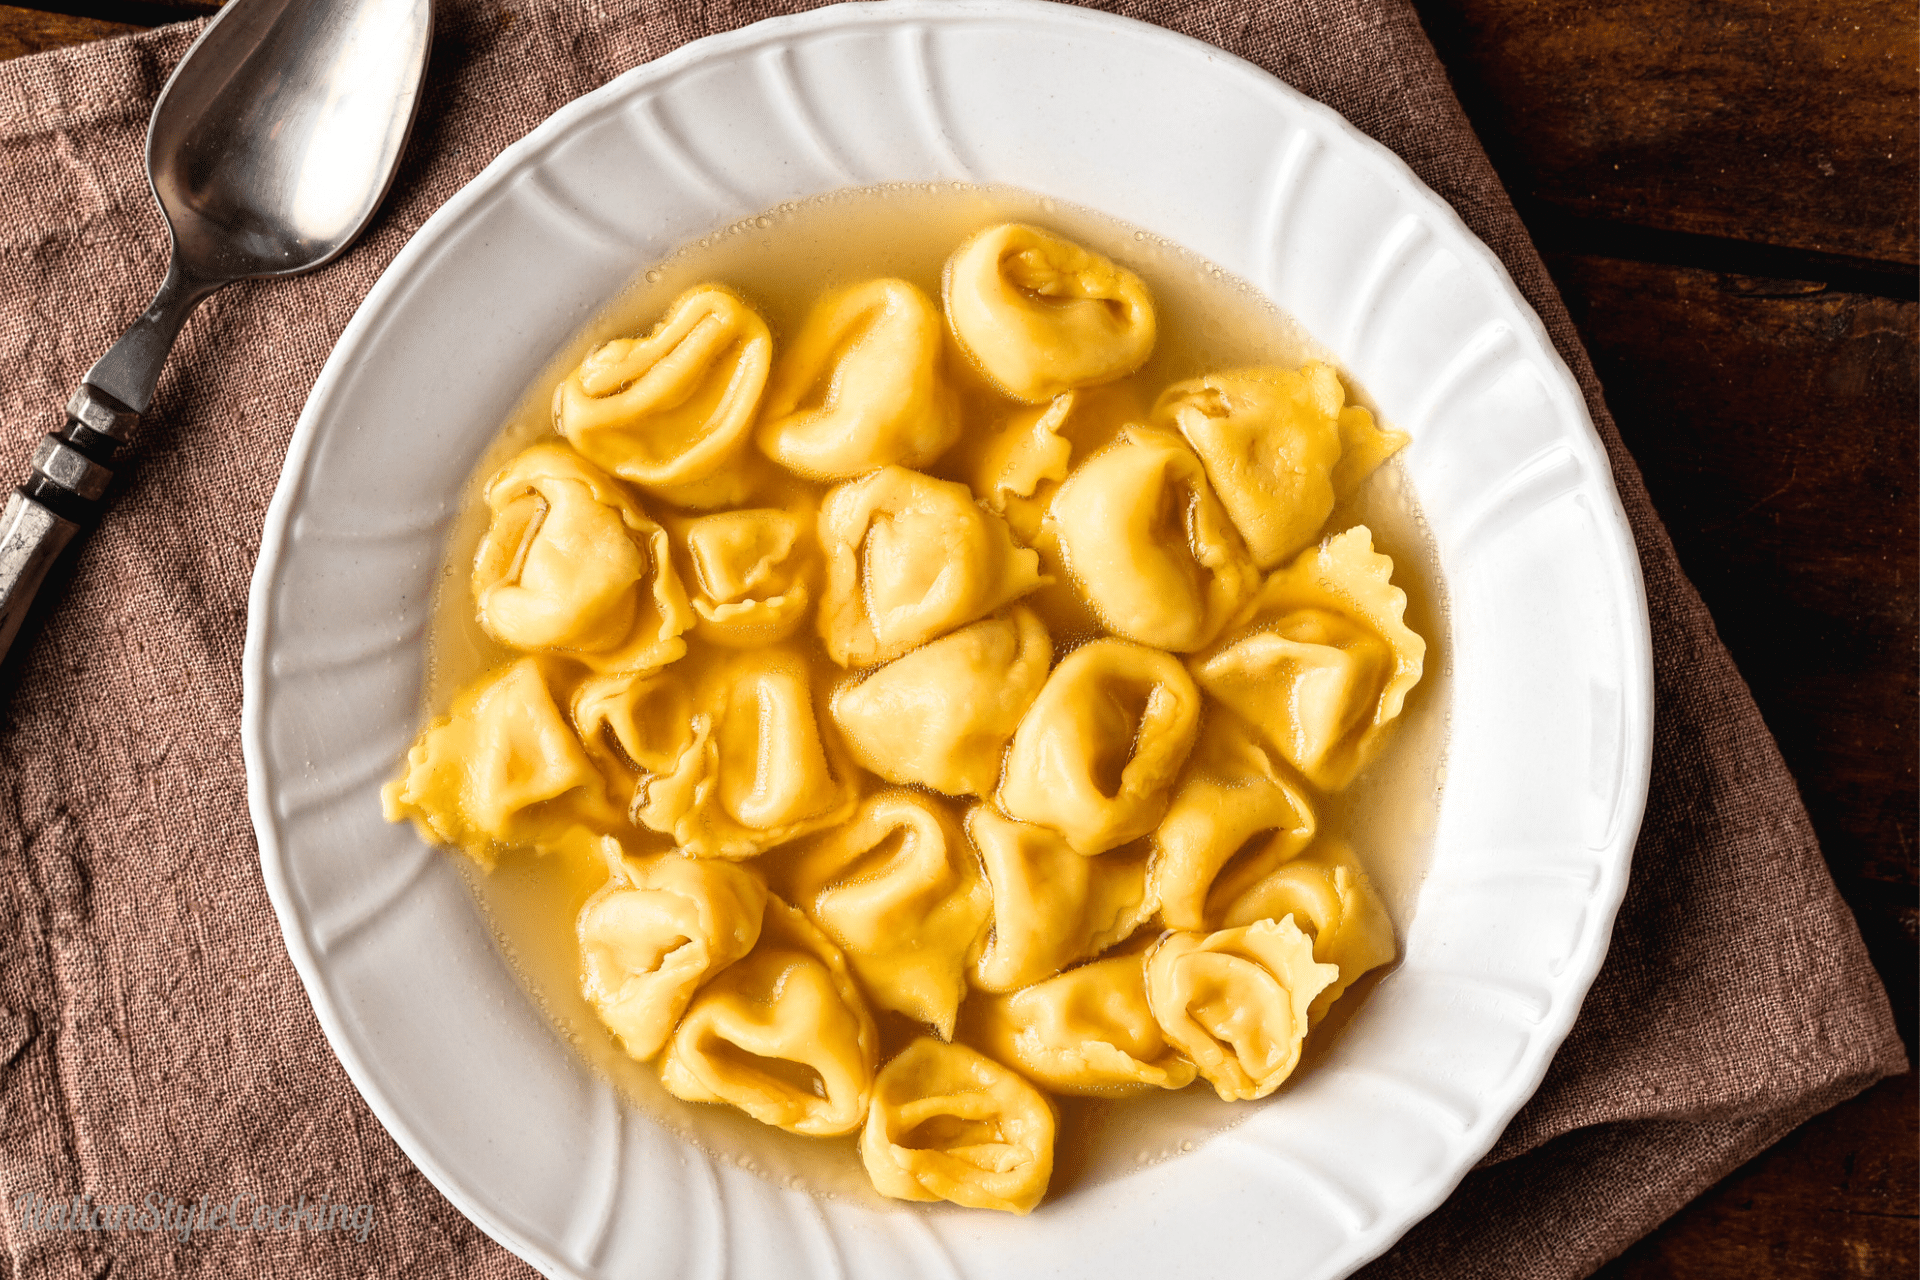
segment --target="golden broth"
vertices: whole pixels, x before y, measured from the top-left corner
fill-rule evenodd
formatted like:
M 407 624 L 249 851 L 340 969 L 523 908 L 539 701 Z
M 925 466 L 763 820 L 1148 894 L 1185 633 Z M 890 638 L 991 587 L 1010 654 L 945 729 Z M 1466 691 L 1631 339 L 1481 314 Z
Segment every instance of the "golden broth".
M 487 527 L 483 484 L 509 457 L 552 432 L 553 389 L 593 347 L 612 338 L 645 333 L 684 290 L 709 281 L 733 287 L 765 317 L 778 351 L 822 291 L 882 275 L 906 278 L 938 300 L 942 266 L 955 247 L 981 226 L 1014 219 L 1043 225 L 1114 258 L 1143 278 L 1155 299 L 1160 334 L 1153 355 L 1119 390 L 1136 390 L 1143 411 L 1169 383 L 1221 369 L 1333 359 L 1263 294 L 1171 243 L 1092 212 L 1016 190 L 955 185 L 870 187 L 790 204 L 735 223 L 645 271 L 554 357 L 515 408 L 470 483 L 452 534 L 431 630 L 426 714 L 442 714 L 460 687 L 513 656 L 478 627 L 468 580 L 475 550 Z M 581 994 L 575 920 L 585 899 L 606 880 L 605 866 L 517 852 L 503 857 L 490 875 L 459 859 L 510 963 L 561 1034 L 651 1117 L 715 1155 L 778 1181 L 879 1204 L 850 1137 L 831 1140 L 802 1137 L 766 1126 L 726 1106 L 683 1103 L 667 1094 L 651 1067 L 628 1058 Z M 1403 939 L 1430 848 L 1443 765 L 1451 666 L 1444 588 L 1418 503 L 1396 457 L 1332 515 L 1329 531 L 1366 523 L 1409 599 L 1405 622 L 1428 642 L 1424 671 L 1384 752 L 1349 788 L 1318 809 L 1323 830 L 1352 842 Z M 1201 1081 L 1183 1091 L 1109 1102 L 1065 1099 L 1052 1195 L 1175 1154 L 1250 1114 L 1249 1103 L 1222 1103 Z M 1347 994 L 1309 1040 L 1303 1070 L 1320 1056 L 1378 977 L 1369 976 Z M 969 429 L 993 427 L 1008 408 L 959 376 Z M 751 503 L 779 506 L 783 494 L 826 489 L 780 473 Z M 879 1019 L 888 1050 L 904 1043 L 904 1020 L 882 1012 Z M 1057 655 L 1080 637 L 1051 623 Z M 1362 388 L 1348 382 L 1350 399 L 1379 413 Z M 815 661 L 840 674 L 816 645 Z

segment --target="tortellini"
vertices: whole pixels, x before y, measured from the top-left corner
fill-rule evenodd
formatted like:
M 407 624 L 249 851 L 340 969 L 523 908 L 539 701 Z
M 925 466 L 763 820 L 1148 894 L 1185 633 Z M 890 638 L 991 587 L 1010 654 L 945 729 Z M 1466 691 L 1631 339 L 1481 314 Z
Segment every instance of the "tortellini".
M 1042 575 L 1052 579 L 1025 599 L 1055 634 L 1090 633 L 1106 629 L 1074 585 L 1062 559 L 1055 528 L 1044 521 L 1051 503 L 1073 466 L 1111 443 L 1127 425 L 1145 419 L 1145 407 L 1130 381 L 1063 393 L 1044 405 L 1016 410 L 989 433 L 966 438 L 944 466 L 968 484 L 983 507 L 1006 520 L 1018 542 L 1037 551 Z
M 602 675 L 584 679 L 571 698 L 571 719 L 585 749 L 608 782 L 611 797 L 631 811 L 646 778 L 672 770 L 694 739 L 692 693 L 676 673 L 658 672 L 645 675 Z
M 1074 443 L 1063 431 L 1075 409 L 1078 392 L 1065 392 L 1041 406 L 1016 411 L 974 449 L 966 467 L 968 484 L 987 509 L 1006 518 L 1023 541 L 1031 542 L 1045 508 L 1040 495 L 1049 495 L 1069 474 Z
M 819 534 L 826 556 L 826 583 L 817 626 L 829 655 L 842 666 L 886 662 L 948 631 L 983 617 L 1043 583 L 1034 551 L 1016 546 L 1004 521 L 977 507 L 965 486 L 892 465 L 829 491 L 819 514 Z
M 811 521 L 777 507 L 733 511 L 704 516 L 685 523 L 681 530 L 688 554 L 696 635 L 717 644 L 733 647 L 756 647 L 786 639 L 805 623 L 813 593 L 808 581 L 813 557 Z
M 950 795 L 990 795 L 999 781 L 1003 753 L 1023 715 L 1046 681 L 1052 650 L 1047 630 L 1031 611 L 1016 605 L 1005 616 L 982 620 L 933 641 L 835 691 L 830 708 L 860 765 L 895 783 L 923 785 Z
M 693 621 L 684 591 L 670 558 L 668 535 L 612 479 L 564 445 L 548 443 L 530 446 L 491 480 L 485 496 L 493 517 L 475 558 L 471 581 L 481 627 L 503 644 L 526 652 L 560 651 L 600 671 L 646 671 L 674 662 L 686 651 L 680 637 Z
M 1278 763 L 1247 724 L 1234 714 L 1215 708 L 1215 721 L 1203 737 L 1154 835 L 1150 881 L 1164 921 L 1174 929 L 1203 929 L 1220 916 L 1221 902 L 1306 847 L 1312 841 L 1317 824 L 1309 802 L 1285 765 Z
M 1040 1201 L 1051 1177 L 1056 1119 L 1050 1102 L 1018 1074 L 966 1047 L 922 1036 L 881 1068 L 860 1145 L 861 1156 L 877 1190 L 888 1197 L 912 1201 L 948 1201 L 967 1206 L 1028 1214 Z
M 1106 627 L 1121 637 L 1179 653 L 1197 650 L 1209 644 L 1258 586 L 1259 575 L 1240 536 L 1212 491 L 1200 462 L 1179 434 L 1135 425 L 1073 472 L 1054 497 L 1048 515 L 1069 573 Z
M 1214 491 L 1236 525 L 1258 567 L 1269 570 L 1313 542 L 1339 499 L 1349 496 L 1371 472 L 1407 442 L 1405 434 L 1381 431 L 1366 408 L 1345 404 L 1346 391 L 1336 371 L 1323 363 L 1311 362 L 1294 371 L 1264 368 L 1212 374 L 1168 387 L 1154 407 L 1154 424 L 1178 428 L 1199 456 Z
M 570 920 L 575 989 L 540 995 L 595 1011 L 586 1028 L 649 1067 L 676 1098 L 730 1106 L 767 1125 L 856 1146 L 880 1194 L 1026 1214 L 1048 1193 L 1060 1096 L 1134 1098 L 1207 1082 L 1224 1098 L 1267 1097 L 1301 1061 L 1304 1040 L 1355 982 L 1395 960 L 1395 923 L 1343 835 L 1386 788 L 1348 786 L 1397 729 L 1426 658 L 1387 559 L 1363 526 L 1329 537 L 1328 522 L 1407 438 L 1373 421 L 1330 366 L 1222 369 L 1166 386 L 1196 353 L 1276 350 L 1239 305 L 1200 333 L 1176 311 L 1160 358 L 1154 299 L 1127 267 L 1041 228 L 1009 221 L 928 254 L 890 253 L 907 279 L 789 259 L 772 280 L 686 289 L 646 335 L 600 343 L 551 390 L 554 435 L 513 454 L 466 517 L 435 630 L 434 687 L 458 681 L 382 794 L 387 815 L 478 860 L 539 853 L 482 882 L 513 950 L 540 956 L 555 918 Z M 796 311 L 791 287 L 810 271 L 834 282 Z M 943 308 L 928 297 L 939 257 Z
M 1137 370 L 1152 352 L 1156 334 L 1155 311 L 1146 287 L 1136 275 L 1100 255 L 1037 227 L 1009 222 L 978 233 L 958 249 L 945 268 L 943 288 L 948 319 L 963 350 L 992 382 L 1014 399 L 1037 403 L 1074 388 L 1108 382 Z
M 1171 655 L 1118 640 L 1102 639 L 1078 647 L 1058 664 L 1014 733 L 998 798 L 1008 815 L 1057 830 L 1074 850 L 1092 856 L 1150 832 L 1167 811 L 1170 787 L 1186 759 L 1198 729 L 1201 697 L 1184 668 Z
M 1083 1096 L 1114 1096 L 1185 1087 L 1195 1079 L 1196 1067 L 1169 1046 L 1148 1004 L 1143 955 L 1124 954 L 1081 965 L 1058 976 L 1005 996 L 983 997 L 968 1016 L 967 1039 L 1052 1092 Z
M 1220 914 L 1219 928 L 1234 928 L 1261 920 L 1289 917 L 1313 938 L 1314 960 L 1337 966 L 1340 975 L 1316 996 L 1310 1008 L 1310 1019 L 1317 1023 L 1352 983 L 1364 973 L 1392 961 L 1397 955 L 1392 921 L 1349 846 L 1335 839 L 1323 839 L 1306 853 L 1277 865 L 1227 902 Z
M 554 687 L 564 676 L 557 661 L 527 657 L 461 693 L 446 716 L 433 721 L 409 751 L 405 773 L 382 789 L 383 808 L 388 821 L 412 819 L 428 839 L 458 847 L 484 866 L 492 866 L 499 845 L 522 844 L 549 852 L 576 830 L 603 830 L 622 821 L 618 809 L 607 800 L 606 784 L 561 711 Z
M 853 1132 L 867 1119 L 878 1052 L 877 1030 L 840 952 L 803 914 L 776 897 L 768 897 L 760 940 L 746 957 L 734 962 L 697 991 L 659 1060 L 659 1076 L 669 1092 L 687 1101 L 728 1103 L 767 1124 L 801 1134 L 824 1137 Z
M 993 924 L 989 939 L 974 968 L 973 983 L 988 992 L 1007 992 L 1038 982 L 1127 938 L 1153 914 L 1155 905 L 1147 892 L 1145 850 L 1124 850 L 1094 858 L 1080 856 L 1053 830 L 1011 820 L 983 805 L 968 811 L 966 831 L 981 855 L 992 890 Z
M 1129 385 L 1121 384 L 1064 392 L 1043 404 L 1013 410 L 990 432 L 963 441 L 955 451 L 955 474 L 966 481 L 983 507 L 1006 518 L 1020 542 L 1035 546 L 1051 498 L 1071 471 L 1076 458 L 1084 459 L 1112 442 L 1126 425 L 1145 419 L 1144 407 Z
M 1392 560 L 1373 551 L 1370 530 L 1358 525 L 1301 554 L 1291 565 L 1274 573 L 1232 627 L 1227 640 L 1192 663 L 1199 687 L 1258 726 L 1282 757 L 1316 786 L 1331 791 L 1344 788 L 1384 743 L 1384 730 L 1401 712 L 1407 694 L 1421 678 L 1426 642 L 1404 624 L 1405 593 L 1391 584 Z
M 765 881 L 758 871 L 736 864 L 669 853 L 627 861 L 625 885 L 612 885 L 587 903 L 578 920 L 583 992 L 632 1057 L 644 1061 L 660 1052 L 697 989 L 712 976 L 749 953 L 759 937 L 768 896 Z
M 932 461 L 951 446 L 962 429 L 956 401 L 942 368 L 944 338 L 939 312 L 920 289 L 901 279 L 878 279 L 827 294 L 815 305 L 772 374 L 756 439 L 764 453 L 794 472 L 813 480 L 848 479 L 889 463 L 917 467 Z
M 1299 1061 L 1314 999 L 1340 975 L 1337 966 L 1315 963 L 1311 941 L 1289 917 L 1211 933 L 1177 932 L 1166 935 L 1147 956 L 1147 1000 L 1169 1043 L 1186 1056 L 1224 1101 L 1265 1098 L 1289 1076 Z
M 935 801 L 911 791 L 893 790 L 868 797 L 850 823 L 814 839 L 788 866 L 781 877 L 790 897 L 841 947 L 853 972 L 874 1004 L 935 1027 L 943 1038 L 951 1038 L 956 1013 L 965 991 L 965 970 L 976 956 L 992 912 L 992 894 L 957 819 Z
M 614 339 L 595 348 L 555 390 L 554 415 L 558 430 L 584 455 L 611 472 L 678 506 L 701 508 L 736 504 L 747 495 L 741 461 L 768 377 L 773 345 L 766 323 L 733 293 L 717 286 L 702 285 L 677 298 L 658 325 L 641 339 Z
M 690 742 L 670 770 L 645 780 L 635 815 L 642 824 L 671 836 L 684 849 L 699 856 L 743 858 L 848 819 L 858 798 L 858 781 L 836 734 L 822 725 L 809 666 L 802 655 L 789 647 L 779 646 L 726 655 L 714 662 L 698 680 Z

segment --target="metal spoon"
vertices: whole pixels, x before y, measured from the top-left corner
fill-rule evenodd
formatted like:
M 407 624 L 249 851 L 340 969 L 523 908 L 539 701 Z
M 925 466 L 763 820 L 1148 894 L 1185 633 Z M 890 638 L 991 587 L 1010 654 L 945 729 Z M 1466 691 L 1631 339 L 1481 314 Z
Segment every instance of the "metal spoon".
M 67 405 L 65 426 L 38 444 L 28 481 L 10 496 L 0 520 L 0 659 L 4 659 L 48 570 L 64 548 L 98 517 L 120 451 L 149 404 L 162 366 L 185 320 L 202 299 L 234 280 L 308 272 L 339 256 L 363 231 L 392 182 L 420 97 L 432 27 L 430 0 L 230 0 L 194 44 L 166 84 L 151 117 L 146 154 L 150 184 L 169 225 L 172 244 L 170 267 L 150 306 L 87 374 Z

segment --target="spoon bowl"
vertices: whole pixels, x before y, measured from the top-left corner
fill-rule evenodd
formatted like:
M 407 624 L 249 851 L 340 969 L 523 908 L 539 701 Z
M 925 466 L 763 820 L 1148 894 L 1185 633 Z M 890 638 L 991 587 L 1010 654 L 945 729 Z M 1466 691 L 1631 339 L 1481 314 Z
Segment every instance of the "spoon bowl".
M 414 114 L 431 25 L 429 0 L 238 0 L 217 17 L 166 85 L 152 117 L 146 154 L 151 186 L 171 228 L 175 260 L 185 273 L 200 281 L 294 274 L 322 265 L 342 252 L 369 222 L 391 181 Z
M 186 317 L 205 296 L 236 279 L 297 274 L 330 262 L 359 236 L 391 185 L 419 100 L 431 35 L 431 0 L 231 0 L 192 47 L 161 92 L 150 125 L 147 148 L 148 179 L 172 233 L 172 255 L 167 276 L 146 312 L 88 373 L 83 383 L 137 414 L 147 409 L 161 367 Z
M 160 372 L 183 323 L 202 299 L 235 279 L 293 275 L 320 267 L 343 252 L 367 226 L 393 180 L 421 95 L 432 32 L 431 0 L 229 0 L 182 60 L 161 92 L 151 119 L 146 154 L 150 184 L 169 226 L 172 258 L 153 301 L 88 373 L 68 403 L 66 425 L 38 443 L 28 480 L 9 497 L 0 517 L 0 661 L 4 661 L 57 557 L 99 515 L 121 450 L 152 397 Z

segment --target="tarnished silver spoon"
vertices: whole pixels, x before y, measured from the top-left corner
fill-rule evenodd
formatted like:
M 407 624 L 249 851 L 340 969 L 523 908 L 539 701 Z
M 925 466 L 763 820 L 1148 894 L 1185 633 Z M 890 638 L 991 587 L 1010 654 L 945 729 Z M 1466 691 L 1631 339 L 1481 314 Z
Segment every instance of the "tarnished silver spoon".
M 430 0 L 229 0 L 166 82 L 151 118 L 146 153 L 150 184 L 171 230 L 172 250 L 168 271 L 149 307 L 86 375 L 67 405 L 65 426 L 39 442 L 28 481 L 10 495 L 0 521 L 0 659 L 4 659 L 49 569 L 64 548 L 97 517 L 120 451 L 149 404 L 162 366 L 188 314 L 209 294 L 238 279 L 299 274 L 326 264 L 349 246 L 367 225 L 392 181 L 421 96 L 432 26 Z

